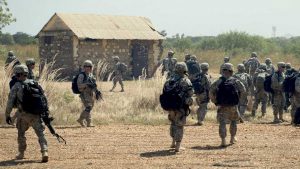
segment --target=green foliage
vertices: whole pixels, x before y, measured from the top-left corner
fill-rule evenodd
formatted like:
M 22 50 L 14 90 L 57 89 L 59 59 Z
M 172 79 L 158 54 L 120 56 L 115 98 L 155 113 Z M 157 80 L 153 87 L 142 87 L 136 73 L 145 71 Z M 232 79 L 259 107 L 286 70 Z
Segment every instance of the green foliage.
M 15 44 L 15 41 L 12 35 L 8 33 L 4 33 L 6 34 L 0 34 L 0 44 L 7 45 L 11 45 Z
M 7 1 L 5 0 L 0 0 L 0 32 L 2 29 L 3 28 L 11 23 L 16 21 L 15 17 L 14 19 L 12 15 L 12 14 L 9 9 L 8 6 Z
M 17 33 L 13 35 L 13 38 L 16 44 L 25 45 L 32 44 L 36 44 L 37 42 L 35 38 L 34 37 L 22 32 L 17 32 Z

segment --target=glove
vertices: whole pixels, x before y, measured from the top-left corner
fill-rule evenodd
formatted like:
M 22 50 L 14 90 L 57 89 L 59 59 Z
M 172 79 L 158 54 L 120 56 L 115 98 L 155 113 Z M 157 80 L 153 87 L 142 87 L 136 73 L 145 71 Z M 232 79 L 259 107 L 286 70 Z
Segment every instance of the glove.
M 12 120 L 10 116 L 7 116 L 6 119 L 6 123 L 10 125 L 12 124 Z

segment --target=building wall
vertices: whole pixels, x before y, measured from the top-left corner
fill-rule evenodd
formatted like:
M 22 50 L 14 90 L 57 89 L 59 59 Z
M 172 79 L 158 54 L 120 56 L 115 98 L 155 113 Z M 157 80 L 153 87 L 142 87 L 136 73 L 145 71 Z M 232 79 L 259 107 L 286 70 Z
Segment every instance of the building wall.
M 42 32 L 39 36 L 39 51 L 41 62 L 41 64 L 42 68 L 45 63 L 55 62 L 53 69 L 62 69 L 57 73 L 60 73 L 62 78 L 68 78 L 68 79 L 72 78 L 73 72 L 73 36 L 74 36 L 72 32 L 70 31 L 49 31 L 45 32 Z M 48 41 L 47 43 L 44 41 Z

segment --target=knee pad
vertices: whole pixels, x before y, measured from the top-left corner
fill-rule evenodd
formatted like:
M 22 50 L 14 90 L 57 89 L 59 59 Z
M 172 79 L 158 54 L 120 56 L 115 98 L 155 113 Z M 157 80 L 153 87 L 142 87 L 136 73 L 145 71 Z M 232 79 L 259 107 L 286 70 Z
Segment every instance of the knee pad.
M 89 106 L 85 108 L 85 111 L 89 113 L 91 112 L 92 108 L 93 107 Z

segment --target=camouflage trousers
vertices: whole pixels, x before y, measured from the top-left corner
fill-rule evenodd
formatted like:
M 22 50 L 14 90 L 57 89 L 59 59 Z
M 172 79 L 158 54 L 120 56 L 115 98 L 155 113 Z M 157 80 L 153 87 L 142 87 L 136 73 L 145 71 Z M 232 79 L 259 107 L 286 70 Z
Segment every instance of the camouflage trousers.
M 200 122 L 204 121 L 205 117 L 207 113 L 208 97 L 204 94 L 198 95 L 197 93 L 196 97 L 196 101 L 198 106 L 197 113 L 197 118 L 198 122 Z
M 278 114 L 280 119 L 281 118 L 282 118 L 284 108 L 285 104 L 285 97 L 283 92 L 275 92 L 273 95 L 273 110 L 274 118 L 277 118 L 278 120 Z
M 33 128 L 38 138 L 39 144 L 40 144 L 41 152 L 47 152 L 48 150 L 47 141 L 43 132 L 44 132 L 45 128 L 39 116 L 37 115 L 27 114 L 23 113 L 19 113 L 17 119 L 16 128 L 17 126 L 18 134 L 18 149 L 20 153 L 25 152 L 27 145 L 26 141 L 25 132 L 31 127 Z
M 114 76 L 115 77 L 111 80 L 113 81 L 113 86 L 111 90 L 113 90 L 116 86 L 119 81 L 119 83 L 122 89 L 124 89 L 124 85 L 122 79 L 123 81 L 122 75 L 118 75 Z
M 82 112 L 80 116 L 79 120 L 86 120 L 87 124 L 91 124 L 91 112 L 94 105 L 94 98 L 93 93 L 88 93 L 90 92 L 84 93 L 84 92 L 80 94 L 80 97 L 85 109 Z
M 240 100 L 238 107 L 239 114 L 243 117 L 247 108 L 248 102 L 248 100 L 246 96 L 245 98 Z
M 170 111 L 168 117 L 168 118 L 171 122 L 170 129 L 170 136 L 177 142 L 181 142 L 181 141 L 183 137 L 184 130 L 184 126 L 186 123 L 186 117 L 184 109 L 179 111 Z
M 266 110 L 268 98 L 268 94 L 264 91 L 258 91 L 260 92 L 256 92 L 255 95 L 255 99 L 252 110 L 252 114 L 255 115 L 258 108 L 258 106 L 261 102 L 261 109 L 262 115 L 265 115 L 266 114 Z
M 237 122 L 239 119 L 240 118 L 239 115 L 237 108 L 237 106 L 219 106 L 217 112 L 217 117 L 219 124 L 219 135 L 221 138 L 225 138 L 227 135 L 226 123 L 229 121 L 230 123 L 230 132 L 231 136 L 235 136 L 237 132 Z
M 297 105 L 292 102 L 291 107 L 291 123 L 295 122 L 294 121 L 295 115 L 298 107 L 296 106 Z

